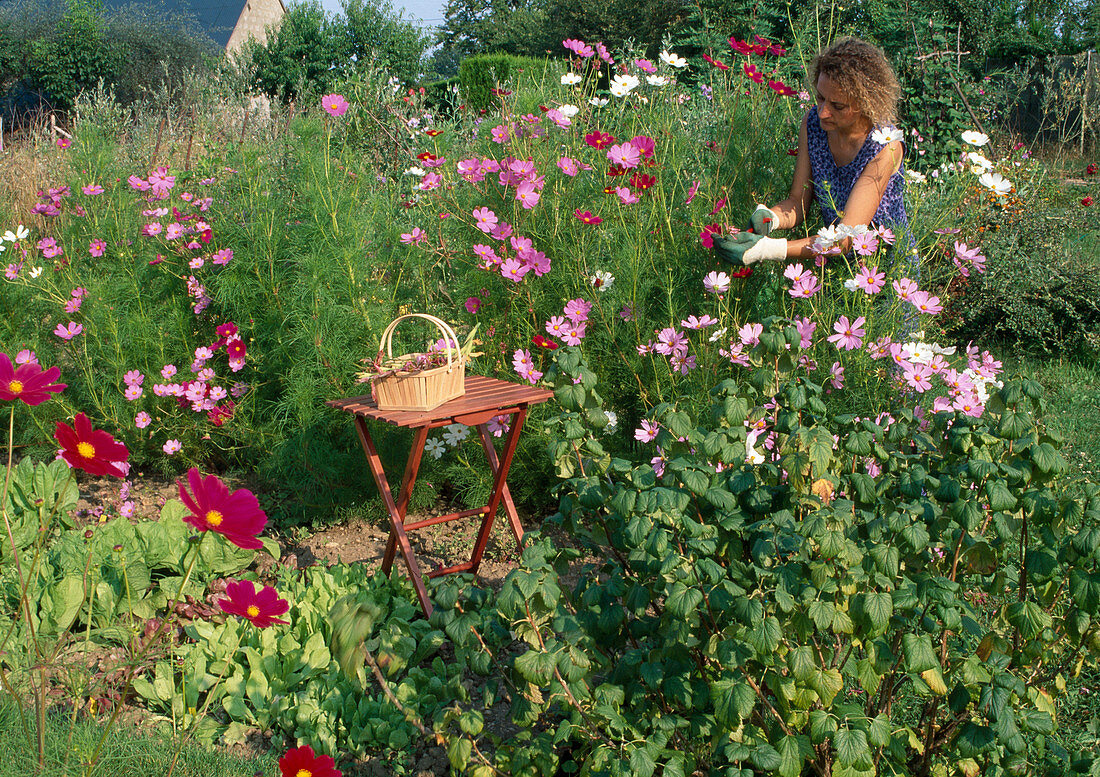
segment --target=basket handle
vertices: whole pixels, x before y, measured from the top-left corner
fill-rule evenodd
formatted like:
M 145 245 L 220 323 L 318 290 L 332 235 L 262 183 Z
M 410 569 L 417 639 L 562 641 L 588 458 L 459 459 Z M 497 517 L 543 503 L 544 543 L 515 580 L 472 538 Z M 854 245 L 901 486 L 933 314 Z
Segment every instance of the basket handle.
M 379 353 L 385 350 L 388 358 L 392 358 L 392 335 L 398 323 L 408 318 L 419 318 L 427 320 L 435 325 L 443 334 L 445 341 L 454 343 L 459 355 L 459 365 L 463 365 L 464 361 L 457 333 L 444 321 L 430 314 L 418 313 L 408 313 L 395 318 L 384 331 L 380 340 Z M 446 351 L 448 371 L 454 370 L 452 348 L 447 347 Z

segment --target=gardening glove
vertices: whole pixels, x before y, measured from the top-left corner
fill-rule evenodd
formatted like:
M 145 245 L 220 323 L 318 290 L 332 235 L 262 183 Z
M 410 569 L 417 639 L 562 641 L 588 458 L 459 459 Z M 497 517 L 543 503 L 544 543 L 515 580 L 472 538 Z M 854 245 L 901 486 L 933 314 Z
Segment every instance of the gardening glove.
M 778 227 L 779 220 L 777 214 L 763 204 L 757 204 L 756 209 L 751 216 L 748 230 L 761 237 L 769 235 L 772 231 Z
M 736 266 L 748 266 L 760 261 L 784 261 L 787 257 L 787 240 L 764 237 L 744 231 L 731 236 L 714 236 L 713 241 L 714 248 L 719 257 Z

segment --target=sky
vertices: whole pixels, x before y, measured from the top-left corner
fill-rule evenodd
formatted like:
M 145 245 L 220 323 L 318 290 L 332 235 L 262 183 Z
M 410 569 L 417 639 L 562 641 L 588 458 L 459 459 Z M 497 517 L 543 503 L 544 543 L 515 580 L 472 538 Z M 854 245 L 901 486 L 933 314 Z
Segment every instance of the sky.
M 395 9 L 403 11 L 403 18 L 414 18 L 422 21 L 428 26 L 435 26 L 442 22 L 445 0 L 391 0 L 392 4 Z M 334 13 L 339 12 L 341 8 L 339 0 L 321 0 L 323 7 L 328 11 Z

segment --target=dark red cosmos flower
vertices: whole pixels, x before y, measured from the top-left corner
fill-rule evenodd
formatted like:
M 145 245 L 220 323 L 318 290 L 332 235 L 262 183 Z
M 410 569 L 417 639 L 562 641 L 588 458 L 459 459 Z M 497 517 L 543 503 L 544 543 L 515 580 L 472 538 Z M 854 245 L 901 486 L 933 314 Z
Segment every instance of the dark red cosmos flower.
M 182 519 L 200 531 L 213 530 L 225 536 L 227 540 L 243 549 L 258 549 L 263 546 L 257 536 L 267 524 L 267 516 L 260 508 L 255 495 L 247 489 L 238 489 L 232 493 L 214 474 L 203 478 L 195 467 L 188 471 L 189 493 L 181 481 L 179 487 L 180 498 L 191 512 Z
M 490 93 L 496 96 L 508 96 L 512 94 L 512 91 L 503 89 L 495 88 L 490 88 Z
M 442 134 L 442 130 L 436 129 L 428 129 L 423 132 L 430 137 L 435 137 Z
M 1087 207 L 1092 205 L 1094 201 L 1091 196 L 1087 196 L 1081 200 L 1081 204 Z
M 608 176 L 615 177 L 621 176 L 626 174 L 626 168 L 623 167 L 617 164 L 612 164 L 608 166 L 607 174 Z
M 230 359 L 241 359 L 245 358 L 247 347 L 243 339 L 238 337 L 233 339 L 228 340 L 226 344 L 227 354 Z
M 279 761 L 279 766 L 281 777 L 342 777 L 342 773 L 335 768 L 335 762 L 331 756 L 316 756 L 309 745 L 289 750 Z
M 768 86 L 780 96 L 788 96 L 796 94 L 793 89 L 781 81 L 772 80 L 768 79 Z
M 125 477 L 127 468 L 120 466 L 128 460 L 129 453 L 125 445 L 118 442 L 107 432 L 100 430 L 93 430 L 90 421 L 84 413 L 80 413 L 75 416 L 72 428 L 60 421 L 56 425 L 55 438 L 62 447 L 61 455 L 72 467 L 81 469 L 92 475 L 99 476 L 108 475 L 116 477 Z
M 754 267 L 750 266 L 746 266 L 739 269 L 731 271 L 730 274 L 732 278 L 745 278 L 751 276 L 754 271 Z
M 713 66 L 721 70 L 728 70 L 729 66 L 722 62 L 711 57 L 705 53 L 703 53 L 702 58 Z
M 435 161 L 438 157 L 430 152 L 424 152 L 416 156 L 416 158 L 422 161 Z
M 637 173 L 629 179 L 631 186 L 640 191 L 644 191 L 656 184 L 656 178 L 652 175 L 641 173 Z
M 23 364 L 16 369 L 7 354 L 0 352 L 0 400 L 7 401 L 18 399 L 31 406 L 36 406 L 48 400 L 51 393 L 59 393 L 65 389 L 67 385 L 53 383 L 60 376 L 60 369 L 56 366 L 44 371 L 38 363 Z
M 235 408 L 235 403 L 231 400 L 227 400 L 226 402 L 213 408 L 207 412 L 208 420 L 216 427 L 222 426 L 226 420 L 230 420 L 233 416 Z
M 594 225 L 601 223 L 603 219 L 592 214 L 591 211 L 581 211 L 579 208 L 575 210 L 575 216 L 584 223 Z
M 551 350 L 555 350 L 559 347 L 558 343 L 548 339 L 539 334 L 534 336 L 532 341 L 534 345 Z
M 740 54 L 747 56 L 753 53 L 753 47 L 746 41 L 739 40 L 735 37 L 731 36 L 729 39 L 729 44 L 734 51 Z
M 1094 162 L 1089 164 L 1086 168 L 1086 175 L 1096 175 L 1100 169 L 1100 165 L 1096 162 Z
M 596 131 L 586 135 L 585 140 L 588 145 L 599 150 L 611 145 L 615 142 L 615 138 L 609 134 Z
M 274 588 L 266 585 L 258 592 L 251 581 L 229 581 L 225 590 L 228 598 L 218 600 L 219 607 L 228 614 L 239 616 L 246 619 L 259 628 L 266 628 L 276 623 L 285 624 L 290 622 L 277 618 L 290 610 L 288 602 L 280 598 Z
M 724 231 L 722 225 L 716 223 L 704 226 L 700 234 L 700 240 L 703 246 L 709 248 L 713 248 L 713 236 L 716 234 L 722 235 Z
M 616 194 L 616 187 L 612 186 L 608 186 L 603 189 L 603 193 L 608 194 Z

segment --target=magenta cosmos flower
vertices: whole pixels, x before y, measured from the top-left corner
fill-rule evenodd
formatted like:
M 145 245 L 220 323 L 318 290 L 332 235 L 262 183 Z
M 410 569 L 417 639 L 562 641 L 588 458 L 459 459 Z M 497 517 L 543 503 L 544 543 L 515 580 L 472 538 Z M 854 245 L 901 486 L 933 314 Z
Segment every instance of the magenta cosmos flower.
M 229 581 L 226 587 L 227 598 L 218 600 L 219 607 L 226 613 L 239 616 L 246 619 L 259 628 L 266 628 L 276 623 L 285 624 L 289 622 L 275 617 L 289 612 L 289 605 L 286 600 L 279 598 L 275 588 L 266 585 L 258 591 L 250 580 Z
M 344 115 L 348 109 L 349 105 L 346 99 L 341 94 L 330 94 L 322 97 L 322 105 L 324 110 L 330 115 L 338 117 Z
M 232 492 L 214 475 L 202 477 L 196 468 L 191 468 L 188 473 L 189 492 L 181 481 L 179 485 L 180 498 L 191 512 L 182 519 L 200 531 L 213 530 L 223 535 L 228 540 L 242 549 L 258 549 L 263 546 L 257 536 L 267 524 L 267 516 L 260 508 L 255 495 L 247 489 L 239 489 Z
M 67 384 L 57 384 L 53 382 L 60 376 L 60 369 L 56 366 L 44 371 L 38 363 L 22 363 L 18 368 L 14 367 L 8 355 L 0 352 L 0 400 L 9 401 L 19 399 L 28 405 L 35 406 L 41 404 L 49 399 L 51 393 L 58 393 L 64 390 Z
M 317 756 L 309 745 L 289 750 L 278 762 L 281 777 L 341 777 L 341 772 L 335 768 L 335 763 L 332 757 L 325 755 Z

